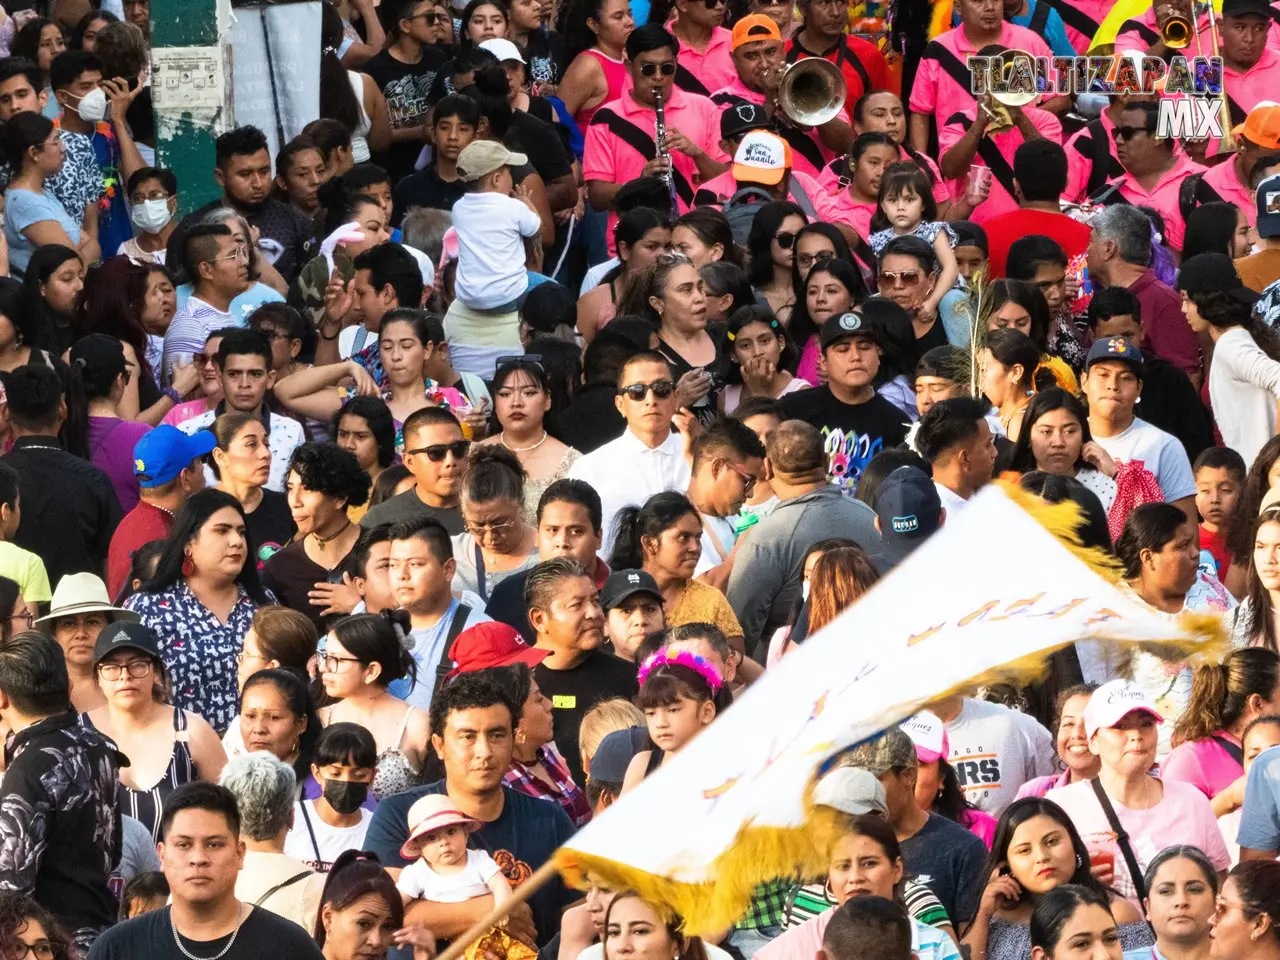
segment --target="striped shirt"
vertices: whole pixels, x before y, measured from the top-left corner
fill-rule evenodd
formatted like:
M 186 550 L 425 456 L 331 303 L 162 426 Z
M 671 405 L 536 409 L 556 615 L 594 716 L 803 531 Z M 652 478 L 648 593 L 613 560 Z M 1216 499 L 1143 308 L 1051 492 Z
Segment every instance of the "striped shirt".
M 162 364 L 159 374 L 162 384 L 167 384 L 174 363 L 178 354 L 194 354 L 202 351 L 210 333 L 223 328 L 238 325 L 233 321 L 231 313 L 219 310 L 192 294 L 183 307 L 178 310 L 165 333 Z

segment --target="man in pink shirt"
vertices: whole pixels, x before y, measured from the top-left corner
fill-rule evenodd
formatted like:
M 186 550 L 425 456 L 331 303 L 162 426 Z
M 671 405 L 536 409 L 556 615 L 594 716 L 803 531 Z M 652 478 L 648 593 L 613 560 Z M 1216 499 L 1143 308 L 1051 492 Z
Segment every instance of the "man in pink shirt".
M 1262 101 L 1274 101 L 1280 88 L 1280 52 L 1268 46 L 1267 41 L 1271 23 L 1271 8 L 1267 0 L 1224 0 L 1221 28 L 1221 53 L 1223 60 L 1223 77 L 1232 124 L 1242 123 L 1250 111 Z M 1215 142 L 1209 146 L 1208 156 L 1217 156 L 1219 145 Z
M 948 118 L 976 106 L 967 61 L 969 57 L 992 45 L 1025 51 L 1035 56 L 1053 57 L 1045 41 L 1030 30 L 1004 21 L 1002 0 L 956 0 L 955 5 L 961 16 L 961 25 L 945 32 L 927 45 L 919 63 L 909 99 L 911 114 L 909 140 L 911 148 L 921 154 L 928 152 L 931 122 L 936 119 L 940 149 L 941 127 Z M 1042 108 L 1054 113 L 1063 113 L 1070 107 L 1070 97 L 1047 96 L 1041 104 Z
M 675 0 L 676 16 L 668 25 L 678 42 L 678 67 L 675 85 L 685 92 L 706 96 L 732 82 L 736 75 L 731 57 L 732 45 L 730 31 L 721 26 L 727 9 L 726 0 Z
M 1257 213 L 1254 188 L 1251 184 L 1251 174 L 1258 161 L 1280 149 L 1280 106 L 1264 104 L 1251 110 L 1245 122 L 1233 129 L 1237 144 L 1235 156 L 1208 169 L 1196 197 L 1198 203 L 1225 201 L 1243 210 L 1251 227 L 1256 224 Z
M 788 119 L 779 108 L 776 97 L 780 79 L 786 68 L 782 36 L 774 20 L 762 14 L 751 14 L 739 21 L 732 30 L 734 80 L 712 95 L 713 102 L 722 107 L 747 103 L 761 105 L 769 116 L 775 118 L 775 130 L 791 146 L 797 169 L 812 177 L 817 175 L 837 153 L 844 154 L 854 137 L 846 116 L 841 114 L 817 128 L 801 128 Z
M 1108 182 L 1123 175 L 1125 169 L 1120 165 L 1113 137 L 1113 131 L 1128 101 L 1128 97 L 1115 97 L 1099 116 L 1071 135 L 1065 144 L 1068 161 L 1068 180 L 1062 199 L 1074 203 L 1080 203 L 1106 186 Z
M 943 176 L 950 181 L 953 194 L 958 196 L 965 191 L 965 180 L 974 166 L 991 169 L 992 179 L 987 197 L 973 209 L 968 218 L 977 224 L 999 215 L 1018 210 L 1012 166 L 1015 153 L 1023 143 L 1039 139 L 1061 143 L 1062 127 L 1057 117 L 1047 111 L 1031 106 L 1006 108 L 1013 122 L 1012 127 L 996 132 L 990 131 L 991 118 L 988 112 L 992 103 L 987 103 L 958 111 L 941 122 L 939 133 L 940 166 Z
M 626 42 L 628 81 L 622 97 L 598 108 L 586 132 L 582 172 L 591 204 L 598 210 L 613 210 L 613 198 L 622 185 L 641 176 L 662 176 L 670 168 L 675 183 L 677 214 L 687 211 L 693 200 L 695 183 L 716 177 L 728 167 L 718 144 L 720 110 L 708 98 L 684 92 L 674 87 L 677 50 L 677 40 L 659 24 L 648 24 L 633 31 Z M 655 121 L 654 91 L 660 91 L 664 104 L 668 159 L 656 154 L 654 140 Z M 611 212 L 607 229 L 611 254 L 616 216 Z
M 741 188 L 756 187 L 766 190 L 775 200 L 789 200 L 801 208 L 812 222 L 819 219 L 818 208 L 823 199 L 820 187 L 812 178 L 793 170 L 793 154 L 789 145 L 775 133 L 763 130 L 747 132 L 734 154 L 734 162 L 729 172 L 704 186 L 699 192 L 700 203 L 705 199 L 707 205 L 727 203 Z
M 1152 207 L 1160 214 L 1164 222 L 1164 237 L 1171 249 L 1180 253 L 1185 232 L 1185 224 L 1179 201 L 1183 181 L 1190 176 L 1206 172 L 1203 167 L 1175 151 L 1175 141 L 1155 136 L 1158 112 L 1157 103 L 1148 101 L 1127 104 L 1121 115 L 1121 121 L 1112 131 L 1119 159 L 1126 172 L 1110 185 L 1127 203 Z

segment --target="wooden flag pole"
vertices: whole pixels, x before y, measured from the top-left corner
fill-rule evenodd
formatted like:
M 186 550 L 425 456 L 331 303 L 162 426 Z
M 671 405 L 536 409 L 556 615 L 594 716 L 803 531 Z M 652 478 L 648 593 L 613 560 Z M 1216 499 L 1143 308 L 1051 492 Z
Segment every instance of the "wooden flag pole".
M 514 891 L 512 898 L 492 910 L 463 934 L 456 938 L 443 954 L 436 960 L 457 960 L 462 957 L 468 947 L 479 939 L 493 927 L 508 916 L 517 905 L 524 903 L 550 881 L 558 875 L 554 859 L 550 859 Z

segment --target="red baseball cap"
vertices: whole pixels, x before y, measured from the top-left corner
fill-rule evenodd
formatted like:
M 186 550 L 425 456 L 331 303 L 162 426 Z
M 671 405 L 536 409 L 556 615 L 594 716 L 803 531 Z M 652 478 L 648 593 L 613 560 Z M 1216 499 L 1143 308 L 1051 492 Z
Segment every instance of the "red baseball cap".
M 455 666 L 450 676 L 484 669 L 521 663 L 534 667 L 550 655 L 550 651 L 531 647 L 524 639 L 519 632 L 509 625 L 498 621 L 491 621 L 478 624 L 463 631 L 458 635 L 448 653 Z

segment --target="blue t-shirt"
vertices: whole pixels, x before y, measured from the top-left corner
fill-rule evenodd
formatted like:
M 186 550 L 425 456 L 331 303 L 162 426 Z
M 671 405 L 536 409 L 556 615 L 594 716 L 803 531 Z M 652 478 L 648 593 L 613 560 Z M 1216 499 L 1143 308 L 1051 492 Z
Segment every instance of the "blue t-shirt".
M 516 887 L 549 860 L 553 853 L 575 832 L 572 823 L 560 804 L 528 796 L 503 786 L 504 804 L 499 819 L 484 824 L 469 836 L 468 847 L 487 851 L 501 867 L 508 881 Z M 409 837 L 407 815 L 414 802 L 424 795 L 445 793 L 445 779 L 432 784 L 383 798 L 378 804 L 365 836 L 364 849 L 374 852 L 385 867 L 402 868 L 413 862 L 400 857 L 400 850 Z M 578 895 L 568 890 L 558 877 L 540 889 L 529 901 L 538 934 L 539 946 L 544 945 L 558 933 L 562 908 L 578 899 Z
M 4 233 L 9 249 L 10 266 L 14 272 L 23 273 L 36 247 L 20 232 L 34 224 L 46 221 L 54 221 L 64 230 L 73 244 L 79 244 L 81 235 L 80 227 L 53 194 L 47 190 L 37 193 L 24 189 L 11 187 L 5 192 Z
M 273 288 L 261 282 L 255 282 L 254 286 L 231 301 L 229 311 L 234 321 L 241 327 L 247 327 L 250 315 L 260 306 L 267 303 L 284 302 L 285 298 Z M 193 290 L 192 284 L 181 284 L 177 289 L 177 311 L 181 312 Z
M 1280 747 L 1272 747 L 1256 757 L 1253 762 L 1246 783 L 1245 797 L 1237 839 L 1239 847 L 1261 851 L 1280 851 Z

